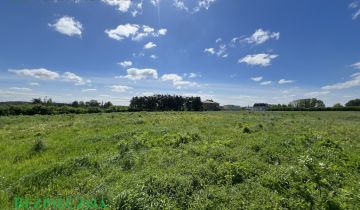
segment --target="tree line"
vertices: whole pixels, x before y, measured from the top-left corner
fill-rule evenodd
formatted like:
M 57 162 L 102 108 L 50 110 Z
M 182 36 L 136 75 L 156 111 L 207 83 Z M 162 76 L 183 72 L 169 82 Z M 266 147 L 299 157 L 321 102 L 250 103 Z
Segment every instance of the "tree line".
M 127 111 L 127 106 L 115 106 L 110 102 L 101 103 L 96 100 L 92 100 L 84 102 L 82 101 L 75 101 L 71 103 L 57 103 L 53 102 L 51 98 L 46 98 L 42 99 L 38 98 L 34 98 L 30 103 L 19 102 L 15 102 L 1 103 L 0 108 L 0 116 L 15 115 L 37 115 L 35 114 L 43 115 L 66 114 L 80 114 L 108 112 L 120 112 Z
M 133 97 L 130 102 L 129 110 L 132 111 L 202 111 L 203 109 L 202 103 L 200 97 L 186 97 L 175 95 L 162 95 L 158 95 L 137 97 Z
M 345 106 L 337 102 L 334 106 L 330 107 L 325 107 L 325 106 L 324 102 L 315 98 L 311 98 L 309 99 L 301 99 L 290 102 L 288 105 L 284 104 L 272 105 L 269 106 L 268 110 L 271 111 L 360 111 L 360 99 L 357 99 L 351 100 L 345 104 Z

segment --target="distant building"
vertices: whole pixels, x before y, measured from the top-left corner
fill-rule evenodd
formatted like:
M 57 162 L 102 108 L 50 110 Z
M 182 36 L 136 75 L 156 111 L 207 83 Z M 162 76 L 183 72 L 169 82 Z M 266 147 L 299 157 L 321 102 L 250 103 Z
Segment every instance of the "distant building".
M 255 111 L 265 111 L 269 108 L 269 104 L 265 103 L 255 103 L 253 106 L 252 110 Z
M 224 105 L 222 108 L 222 110 L 229 111 L 240 111 L 241 109 L 241 107 L 236 105 Z
M 216 102 L 215 102 L 212 100 L 207 100 L 201 103 L 203 103 L 203 110 L 206 111 L 216 111 L 220 110 L 220 104 Z

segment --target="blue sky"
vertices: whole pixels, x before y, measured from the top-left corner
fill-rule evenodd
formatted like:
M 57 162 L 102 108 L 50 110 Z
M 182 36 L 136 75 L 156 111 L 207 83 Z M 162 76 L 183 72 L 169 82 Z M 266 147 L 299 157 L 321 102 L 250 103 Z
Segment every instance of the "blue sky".
M 360 97 L 360 2 L 341 0 L 301 0 L 132 0 L 106 0 L 50 1 L 5 0 L 0 2 L 0 101 L 29 100 L 35 97 L 49 97 L 58 102 L 96 99 L 100 101 L 111 101 L 116 104 L 128 105 L 130 97 L 160 93 L 200 96 L 204 99 L 214 99 L 222 104 L 251 105 L 256 102 L 279 103 L 287 103 L 295 99 L 314 97 L 321 99 L 329 106 L 337 102 L 344 103 L 351 99 Z

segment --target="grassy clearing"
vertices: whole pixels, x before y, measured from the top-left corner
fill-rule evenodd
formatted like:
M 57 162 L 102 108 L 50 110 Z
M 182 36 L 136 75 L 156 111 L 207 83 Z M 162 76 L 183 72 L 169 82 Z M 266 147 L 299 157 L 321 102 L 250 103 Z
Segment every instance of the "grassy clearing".
M 208 112 L 200 113 L 182 112 L 142 113 L 121 113 L 74 115 L 0 117 L 0 209 L 12 208 L 15 196 L 41 197 L 78 196 L 93 198 L 108 197 L 107 204 L 111 209 L 261 209 L 267 208 L 288 209 L 312 208 L 317 209 L 357 209 L 360 205 L 360 112 L 268 112 L 258 113 L 236 112 Z

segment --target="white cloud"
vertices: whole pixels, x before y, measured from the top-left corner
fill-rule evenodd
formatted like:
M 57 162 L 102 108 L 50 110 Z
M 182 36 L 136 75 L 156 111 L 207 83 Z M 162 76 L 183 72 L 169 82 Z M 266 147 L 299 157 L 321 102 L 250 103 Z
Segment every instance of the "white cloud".
M 81 36 L 83 27 L 81 23 L 78 21 L 77 21 L 72 17 L 66 16 L 64 16 L 62 17 L 55 22 L 57 23 L 52 24 L 48 24 L 49 26 L 53 28 L 60 33 L 70 36 L 72 36 L 76 35 Z
M 222 41 L 222 38 L 217 38 L 219 39 L 216 39 L 215 43 L 218 43 Z
M 273 82 L 271 81 L 263 81 L 265 82 L 261 82 L 260 85 L 269 85 Z
M 183 77 L 177 74 L 165 74 L 160 78 L 164 81 L 171 81 L 173 84 L 177 89 L 181 89 L 183 85 L 184 86 L 194 86 L 198 85 L 194 82 L 187 81 L 183 80 Z
M 106 86 L 112 89 L 110 90 L 113 92 L 117 92 L 122 93 L 127 91 L 131 89 L 132 89 L 132 87 L 120 85 L 114 85 L 110 86 Z
M 327 90 L 337 90 L 346 89 L 354 87 L 356 87 L 360 86 L 360 72 L 358 73 L 354 73 L 356 74 L 351 75 L 351 79 L 345 82 L 339 83 L 332 85 L 325 86 L 320 89 Z
M 123 62 L 119 62 L 118 64 L 125 68 L 131 66 L 132 66 L 133 62 L 132 64 L 132 61 L 121 61 Z
M 158 6 L 160 2 L 160 0 L 150 0 L 151 4 L 155 6 Z
M 187 13 L 189 10 L 189 9 L 185 4 L 183 0 L 174 0 L 174 3 L 173 4 L 177 9 L 186 11 Z
M 149 58 L 156 59 L 159 57 L 157 55 L 153 54 L 149 56 L 151 57 Z
M 121 40 L 128 37 L 133 36 L 138 32 L 140 26 L 136 24 L 126 24 L 124 25 L 120 25 L 116 27 L 118 28 L 108 30 L 108 29 L 105 30 L 105 34 L 106 32 L 110 38 L 117 40 Z
M 159 29 L 157 34 L 160 35 L 164 36 L 165 35 L 167 34 L 167 29 L 163 28 L 162 28 L 160 29 Z
M 229 55 L 225 54 L 225 53 L 227 49 L 227 48 L 225 44 L 223 44 L 219 46 L 219 50 L 216 52 L 217 56 L 219 56 L 220 58 L 220 56 L 225 58 Z
M 131 5 L 131 0 L 102 0 L 102 1 L 111 6 L 113 6 L 117 7 L 118 10 L 122 12 L 127 12 L 129 9 Z
M 359 9 L 353 14 L 352 18 L 353 20 L 357 19 L 360 15 L 360 9 Z
M 194 73 L 190 73 L 188 76 L 188 78 L 195 78 L 199 76 L 198 74 Z
M 254 81 L 256 82 L 259 82 L 264 78 L 261 76 L 257 77 L 254 77 L 250 79 Z
M 351 65 L 351 66 L 356 69 L 360 69 L 360 62 L 358 62 Z
M 358 8 L 360 4 L 359 4 L 360 2 L 359 1 L 355 1 L 349 4 L 349 8 L 356 10 L 355 9 L 357 10 L 352 14 L 352 18 L 353 20 L 357 19 L 360 15 L 360 9 L 358 9 Z
M 350 8 L 354 9 L 359 7 L 359 1 L 355 1 L 349 4 L 349 8 Z
M 156 69 L 143 69 L 131 68 L 127 70 L 127 74 L 129 75 L 117 77 L 118 78 L 125 78 L 133 80 L 138 80 L 152 78 L 152 79 L 156 79 L 158 78 L 158 74 Z
M 97 91 L 97 89 L 82 89 L 81 92 L 90 92 Z
M 198 0 L 196 1 L 196 5 L 191 9 L 187 6 L 186 5 L 184 0 L 174 0 L 174 2 L 173 4 L 177 9 L 192 13 L 192 14 L 198 12 L 203 9 L 208 10 L 210 7 L 216 0 Z
M 206 9 L 207 11 L 210 7 L 212 3 L 213 4 L 216 0 L 199 0 L 198 3 L 198 4 L 194 9 L 193 11 L 194 13 L 200 11 L 202 9 Z
M 9 88 L 10 90 L 21 91 L 32 91 L 32 89 L 28 88 L 14 87 Z
M 304 95 L 308 97 L 316 97 L 326 95 L 330 93 L 331 92 L 325 91 L 321 92 L 313 92 L 305 93 Z
M 136 24 L 129 24 L 119 25 L 114 29 L 106 29 L 105 32 L 111 38 L 117 40 L 122 40 L 126 38 L 130 38 L 133 40 L 138 41 L 146 37 L 150 36 L 157 37 L 166 35 L 168 29 L 162 28 L 157 31 L 155 31 L 155 29 L 150 27 L 146 25 L 141 26 Z
M 7 71 L 17 74 L 15 75 L 24 76 L 28 76 L 33 77 L 39 79 L 54 79 L 59 78 L 59 74 L 56 72 L 49 70 L 48 70 L 44 68 L 41 68 L 37 69 L 25 69 L 15 70 L 11 69 Z
M 205 50 L 204 48 L 204 53 L 208 53 L 213 55 L 214 53 L 215 55 L 215 51 L 214 48 L 206 48 Z
M 292 83 L 295 81 L 293 80 L 280 79 L 278 82 L 278 84 L 285 84 Z
M 261 53 L 263 54 L 248 55 L 238 60 L 238 63 L 245 63 L 249 65 L 254 65 L 267 66 L 271 65 L 271 61 L 276 58 L 278 57 L 278 55 L 272 54 L 267 54 Z
M 280 38 L 280 34 L 279 32 L 275 32 L 265 31 L 262 29 L 257 29 L 254 34 L 251 35 L 253 36 L 244 39 L 244 41 L 245 41 L 250 44 L 254 43 L 257 44 L 262 44 L 271 39 L 279 40 L 278 39 Z
M 204 49 L 204 53 L 208 53 L 212 55 L 216 54 L 219 57 L 225 58 L 229 56 L 228 55 L 227 53 L 226 55 L 227 47 L 225 44 L 221 44 L 218 48 L 218 50 L 217 50 L 214 48 L 208 48 Z M 218 42 L 219 38 L 218 40 L 215 42 Z
M 61 76 L 64 80 L 65 81 L 74 82 L 76 86 L 77 85 L 83 85 L 88 83 L 92 83 L 91 82 L 90 80 L 86 80 L 79 76 L 71 72 L 66 72 Z
M 144 45 L 144 49 L 149 49 L 157 47 L 157 45 L 152 42 L 148 42 L 148 43 Z
M 32 82 L 28 84 L 31 86 L 39 86 L 40 84 L 36 82 Z

